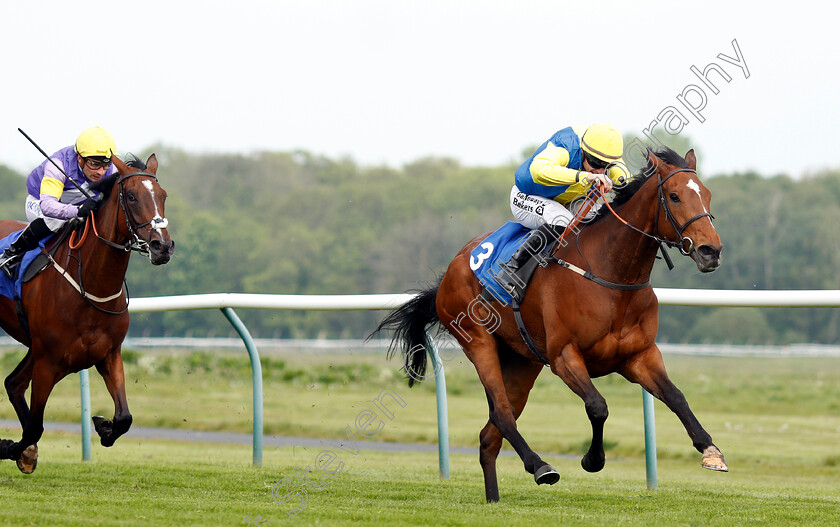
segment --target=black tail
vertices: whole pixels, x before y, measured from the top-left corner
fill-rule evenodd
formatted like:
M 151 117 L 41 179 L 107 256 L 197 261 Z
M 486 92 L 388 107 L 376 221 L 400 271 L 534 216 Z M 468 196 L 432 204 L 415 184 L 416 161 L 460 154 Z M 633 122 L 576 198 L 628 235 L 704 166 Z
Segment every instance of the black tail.
M 393 337 L 388 349 L 388 358 L 392 357 L 397 349 L 401 349 L 404 359 L 404 368 L 408 378 L 408 383 L 411 388 L 416 380 L 423 381 L 427 365 L 427 349 L 428 345 L 426 327 L 439 320 L 436 310 L 436 297 L 439 285 L 439 281 L 434 287 L 421 291 L 411 300 L 399 308 L 390 313 L 368 337 L 368 340 L 384 329 L 393 330 Z

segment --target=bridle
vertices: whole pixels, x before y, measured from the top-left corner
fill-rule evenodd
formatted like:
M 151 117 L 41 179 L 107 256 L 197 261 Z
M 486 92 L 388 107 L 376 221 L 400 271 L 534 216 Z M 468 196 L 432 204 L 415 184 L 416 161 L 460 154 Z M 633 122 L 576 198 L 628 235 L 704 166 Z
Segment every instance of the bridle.
M 656 217 L 658 220 L 660 204 L 664 210 L 667 219 L 676 232 L 680 242 L 675 242 L 663 239 L 660 243 L 665 243 L 670 247 L 677 247 L 682 255 L 687 256 L 694 252 L 695 248 L 694 241 L 689 237 L 683 235 L 684 230 L 692 223 L 704 217 L 709 217 L 711 222 L 715 217 L 707 211 L 696 215 L 680 225 L 672 213 L 668 204 L 663 188 L 663 184 L 672 176 L 680 172 L 688 172 L 696 174 L 694 169 L 681 168 L 671 172 L 663 178 L 658 173 L 658 188 L 659 200 L 657 204 L 657 210 Z M 688 242 L 688 246 L 686 248 L 686 242 Z
M 121 175 L 116 182 L 118 189 L 118 202 L 123 212 L 128 230 L 131 238 L 124 244 L 118 244 L 102 237 L 94 230 L 96 237 L 104 243 L 112 247 L 128 252 L 134 250 L 145 256 L 149 256 L 150 250 L 149 245 L 146 241 L 141 239 L 138 234 L 139 229 L 149 226 L 153 229 L 158 228 L 166 228 L 169 221 L 165 218 L 155 217 L 146 222 L 138 224 L 129 213 L 126 202 L 123 182 L 127 179 L 136 176 L 142 176 L 149 177 L 158 182 L 157 176 L 153 173 L 141 171 Z
M 682 172 L 687 172 L 697 174 L 695 170 L 687 168 L 678 168 L 663 177 L 657 172 L 657 190 L 658 194 L 657 209 L 655 217 L 657 226 L 655 234 L 651 234 L 636 227 L 621 218 L 612 208 L 608 202 L 604 202 L 614 216 L 627 226 L 645 236 L 652 239 L 661 245 L 663 244 L 673 248 L 678 248 L 681 254 L 685 256 L 691 255 L 695 249 L 694 241 L 689 236 L 683 236 L 683 233 L 690 224 L 704 217 L 715 218 L 710 212 L 703 212 L 696 215 L 680 225 L 671 211 L 663 189 L 664 183 L 670 178 L 676 174 Z M 667 219 L 677 234 L 679 241 L 670 240 L 659 235 L 658 230 L 658 220 L 660 213 L 660 206 L 664 211 Z

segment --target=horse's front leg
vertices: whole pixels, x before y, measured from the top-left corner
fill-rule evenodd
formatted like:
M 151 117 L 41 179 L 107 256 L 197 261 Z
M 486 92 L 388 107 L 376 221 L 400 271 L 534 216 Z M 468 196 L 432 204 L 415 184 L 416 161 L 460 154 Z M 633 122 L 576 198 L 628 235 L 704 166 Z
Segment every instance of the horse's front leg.
M 576 346 L 568 344 L 562 350 L 551 364 L 552 371 L 557 375 L 584 401 L 586 412 L 592 427 L 592 440 L 588 451 L 581 460 L 581 465 L 587 472 L 596 472 L 601 470 L 605 463 L 605 453 L 603 447 L 603 434 L 604 424 L 608 416 L 607 403 L 591 381 L 585 362 Z
M 32 379 L 32 373 L 34 362 L 32 353 L 30 348 L 24 358 L 13 371 L 5 380 L 4 384 L 10 401 L 15 410 L 22 427 L 25 428 L 30 419 L 30 414 L 29 407 L 26 401 L 25 394 Z
M 92 417 L 95 429 L 100 437 L 101 444 L 106 447 L 112 446 L 116 439 L 128 431 L 132 423 L 132 417 L 129 411 L 125 389 L 125 381 L 121 349 L 118 348 L 107 354 L 103 360 L 95 365 L 103 379 L 115 405 L 115 412 L 112 420 L 99 416 Z
M 711 437 L 701 425 L 691 410 L 682 392 L 672 383 L 667 374 L 661 354 L 656 344 L 626 363 L 620 372 L 624 377 L 631 381 L 639 384 L 652 395 L 666 404 L 679 418 L 686 430 L 695 448 L 702 453 L 701 464 L 704 468 L 719 471 L 729 471 L 722 452 L 713 444 Z
M 10 401 L 15 410 L 22 428 L 26 429 L 31 419 L 30 410 L 25 397 L 26 392 L 32 379 L 34 362 L 32 352 L 30 348 L 23 359 L 6 379 L 4 384 Z M 24 449 L 22 455 L 15 458 L 21 471 L 25 473 L 31 473 L 37 465 L 38 451 L 37 443 Z M 8 447 L 15 445 L 13 440 L 0 440 L 0 449 L 6 447 L 7 452 L 0 452 L 3 458 L 9 457 Z
M 36 445 L 44 431 L 43 424 L 44 410 L 49 396 L 54 386 L 64 375 L 56 373 L 50 364 L 45 361 L 33 361 L 27 367 L 15 369 L 15 373 L 22 375 L 27 371 L 31 374 L 32 384 L 30 406 L 23 429 L 21 441 L 15 443 L 9 440 L 0 440 L 0 458 L 15 460 L 19 469 L 25 473 L 32 473 L 37 466 L 38 452 Z

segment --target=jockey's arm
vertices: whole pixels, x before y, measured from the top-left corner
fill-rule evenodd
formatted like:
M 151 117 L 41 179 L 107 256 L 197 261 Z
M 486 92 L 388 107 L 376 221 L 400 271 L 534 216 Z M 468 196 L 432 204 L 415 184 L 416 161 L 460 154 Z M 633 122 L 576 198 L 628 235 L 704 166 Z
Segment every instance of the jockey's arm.
M 78 207 L 75 205 L 62 203 L 59 201 L 63 193 L 66 177 L 55 167 L 48 164 L 45 169 L 40 188 L 39 205 L 43 214 L 48 217 L 66 220 L 76 217 L 78 213 Z M 56 160 L 60 165 L 60 161 Z
M 631 174 L 627 166 L 623 162 L 619 161 L 618 163 L 612 165 L 606 172 L 609 177 L 616 185 L 623 186 L 631 178 Z
M 556 146 L 549 142 L 545 149 L 534 158 L 530 166 L 530 173 L 534 182 L 542 185 L 553 186 L 570 185 L 581 181 L 589 174 L 585 171 L 572 169 L 567 167 L 570 157 L 568 151 L 564 148 Z

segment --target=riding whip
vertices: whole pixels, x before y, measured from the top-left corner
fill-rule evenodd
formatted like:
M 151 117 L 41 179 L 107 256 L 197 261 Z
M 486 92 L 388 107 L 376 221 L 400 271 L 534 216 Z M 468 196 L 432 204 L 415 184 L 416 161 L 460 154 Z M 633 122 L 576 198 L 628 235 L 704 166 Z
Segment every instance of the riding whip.
M 17 130 L 45 157 L 63 174 L 65 175 L 66 179 L 70 181 L 85 197 L 89 199 L 93 199 L 91 195 L 82 188 L 82 187 L 66 174 L 62 168 L 42 149 L 35 143 L 35 141 L 20 128 Z

